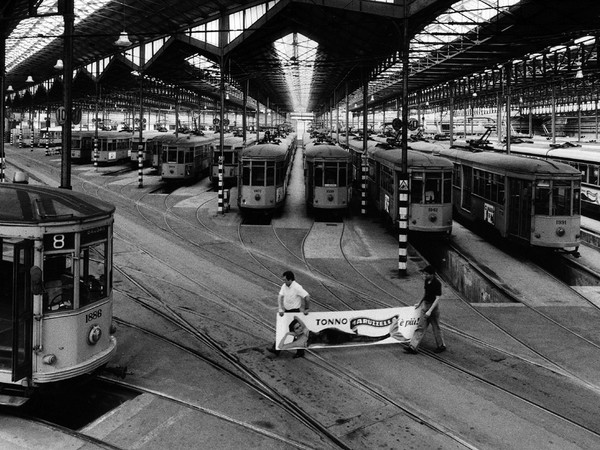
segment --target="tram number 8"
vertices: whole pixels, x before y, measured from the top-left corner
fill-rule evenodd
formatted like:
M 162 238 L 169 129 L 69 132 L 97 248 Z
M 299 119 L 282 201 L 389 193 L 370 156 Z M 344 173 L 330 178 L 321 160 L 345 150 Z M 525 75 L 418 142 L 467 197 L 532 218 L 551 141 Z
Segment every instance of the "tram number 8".
M 94 311 L 87 314 L 86 315 L 86 323 L 98 319 L 102 316 L 102 309 L 101 309 Z

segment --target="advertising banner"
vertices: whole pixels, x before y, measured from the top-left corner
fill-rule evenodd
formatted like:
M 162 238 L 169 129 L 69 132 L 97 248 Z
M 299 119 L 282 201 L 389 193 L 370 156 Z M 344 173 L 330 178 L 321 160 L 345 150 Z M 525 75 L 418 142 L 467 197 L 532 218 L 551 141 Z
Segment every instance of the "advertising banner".
M 413 306 L 403 307 L 353 311 L 311 312 L 307 315 L 300 313 L 285 313 L 282 317 L 277 314 L 276 342 L 278 349 L 317 348 L 355 346 L 381 344 L 404 343 L 409 342 L 418 324 L 419 312 Z

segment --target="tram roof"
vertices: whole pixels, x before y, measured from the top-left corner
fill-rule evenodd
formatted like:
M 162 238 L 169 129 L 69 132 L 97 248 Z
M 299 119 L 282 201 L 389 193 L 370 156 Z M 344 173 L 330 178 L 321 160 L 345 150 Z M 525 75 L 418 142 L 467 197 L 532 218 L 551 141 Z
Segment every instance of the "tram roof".
M 512 155 L 490 151 L 485 151 L 473 152 L 457 149 L 445 149 L 440 152 L 440 156 L 459 161 L 466 161 L 488 167 L 492 171 L 496 170 L 527 174 L 570 175 L 581 175 L 579 170 L 567 164 L 545 159 L 527 157 L 518 155 Z
M 452 170 L 453 165 L 449 160 L 442 157 L 413 150 L 407 150 L 407 163 L 408 167 L 413 168 L 422 167 L 428 170 L 441 169 L 445 169 Z M 371 156 L 374 160 L 387 161 L 399 166 L 402 163 L 403 153 L 402 149 L 395 148 L 391 149 L 379 148 L 373 152 Z
M 277 158 L 287 154 L 289 150 L 289 146 L 284 144 L 284 145 L 272 143 L 258 143 L 245 147 L 242 151 L 242 157 L 265 158 Z
M 86 220 L 111 216 L 115 210 L 115 206 L 106 202 L 78 192 L 56 188 L 34 185 L 0 183 L 0 223 L 7 224 L 32 224 L 81 222 Z
M 337 160 L 342 159 L 351 160 L 351 156 L 349 152 L 338 145 L 332 144 L 320 143 L 316 143 L 312 142 L 306 145 L 304 152 L 306 158 L 314 158 L 333 159 Z

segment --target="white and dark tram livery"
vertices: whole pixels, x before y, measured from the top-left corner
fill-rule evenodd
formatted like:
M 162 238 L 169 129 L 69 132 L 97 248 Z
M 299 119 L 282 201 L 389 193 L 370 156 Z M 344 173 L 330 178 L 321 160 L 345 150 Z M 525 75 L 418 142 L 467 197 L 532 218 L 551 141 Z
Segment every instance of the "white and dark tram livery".
M 523 244 L 537 247 L 576 252 L 580 242 L 581 204 L 580 196 L 581 184 L 581 172 L 569 165 L 558 162 L 486 151 L 469 151 L 457 149 L 440 150 L 440 155 L 452 161 L 454 165 L 453 188 L 454 213 L 471 222 L 476 222 L 497 231 L 501 237 Z
M 408 230 L 414 232 L 447 235 L 451 234 L 453 221 L 452 184 L 453 167 L 451 162 L 442 157 L 413 150 L 407 150 L 407 166 L 409 181 L 409 203 Z M 396 228 L 399 223 L 399 196 L 402 171 L 402 150 L 396 146 L 368 140 L 366 157 L 368 166 L 367 179 L 367 188 L 368 210 L 380 213 Z M 353 159 L 353 178 L 357 187 L 361 179 L 362 166 L 364 163 L 363 140 L 351 140 L 349 148 Z
M 265 133 L 265 137 L 262 141 L 243 149 L 240 156 L 239 163 L 240 167 L 238 177 L 238 206 L 243 213 L 258 212 L 269 214 L 282 207 L 285 201 L 290 173 L 297 142 L 295 132 L 285 136 L 274 136 L 269 133 Z
M 560 144 L 549 145 L 546 143 L 521 143 L 511 145 L 511 153 L 524 156 L 533 157 L 552 160 L 568 164 L 579 170 L 581 174 L 581 199 L 583 211 L 595 214 L 596 215 L 600 214 L 600 145 L 596 144 L 576 144 L 569 142 L 565 142 Z
M 62 385 L 72 379 L 86 375 L 107 364 L 116 352 L 117 341 L 113 335 L 112 270 L 113 223 L 115 207 L 107 203 L 76 192 L 55 188 L 18 184 L 0 184 L 0 243 L 2 247 L 0 264 L 0 404 L 21 405 L 39 388 Z

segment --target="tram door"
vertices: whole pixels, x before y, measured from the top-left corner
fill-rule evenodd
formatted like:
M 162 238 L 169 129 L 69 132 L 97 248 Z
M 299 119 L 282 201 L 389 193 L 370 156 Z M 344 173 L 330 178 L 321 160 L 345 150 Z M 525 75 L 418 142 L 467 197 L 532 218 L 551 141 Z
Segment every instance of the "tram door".
M 509 200 L 508 211 L 509 217 L 507 234 L 528 240 L 531 229 L 531 215 L 532 193 L 532 182 L 527 180 L 509 179 Z
M 33 309 L 30 270 L 32 266 L 33 252 L 33 244 L 29 241 L 22 241 L 14 244 L 13 275 L 12 323 L 12 381 L 17 381 L 25 377 L 30 377 L 32 372 L 32 331 Z

